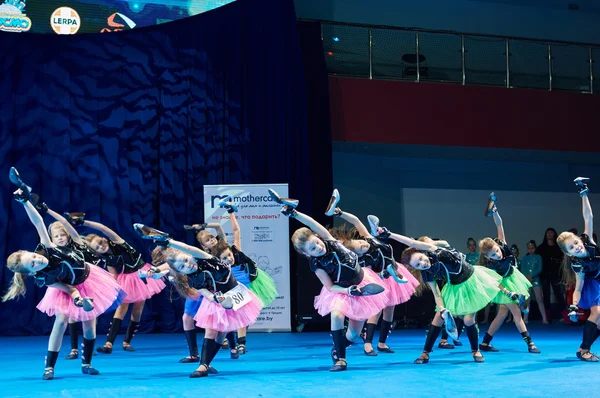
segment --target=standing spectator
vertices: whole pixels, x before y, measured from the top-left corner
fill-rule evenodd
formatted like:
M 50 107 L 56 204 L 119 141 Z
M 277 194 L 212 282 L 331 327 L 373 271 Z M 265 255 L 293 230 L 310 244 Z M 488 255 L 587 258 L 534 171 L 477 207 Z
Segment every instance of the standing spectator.
M 522 272 L 532 284 L 532 288 L 542 317 L 543 324 L 548 324 L 544 301 L 544 299 L 541 282 L 540 275 L 542 271 L 542 259 L 540 255 L 536 254 L 536 242 L 532 240 L 527 243 L 528 253 L 524 257 L 522 261 Z M 528 323 L 529 314 L 528 313 L 524 315 L 524 322 Z M 527 307 L 531 309 L 530 305 Z
M 563 254 L 556 243 L 557 233 L 554 228 L 548 228 L 545 232 L 543 242 L 536 248 L 536 254 L 541 255 L 543 267 L 542 268 L 541 279 L 545 309 L 551 314 L 547 318 L 549 322 L 554 318 L 560 318 L 560 313 L 566 306 L 563 290 L 561 284 L 561 278 L 560 269 L 563 258 Z M 554 311 L 551 311 L 550 300 L 550 287 L 553 291 L 556 299 L 556 307 Z
M 466 254 L 466 260 L 469 264 L 473 265 L 477 265 L 478 260 L 479 258 L 479 254 L 477 251 L 477 244 L 475 240 L 471 237 L 469 237 L 467 241 L 467 245 L 468 251 Z

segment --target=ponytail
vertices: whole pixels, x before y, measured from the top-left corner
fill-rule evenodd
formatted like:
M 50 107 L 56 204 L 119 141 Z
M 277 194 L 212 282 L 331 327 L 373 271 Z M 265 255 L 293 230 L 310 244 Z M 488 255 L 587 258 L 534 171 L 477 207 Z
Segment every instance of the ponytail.
M 24 296 L 26 292 L 26 288 L 24 275 L 19 273 L 15 273 L 11 284 L 9 289 L 2 298 L 2 302 L 14 299 L 19 297 L 17 296 Z

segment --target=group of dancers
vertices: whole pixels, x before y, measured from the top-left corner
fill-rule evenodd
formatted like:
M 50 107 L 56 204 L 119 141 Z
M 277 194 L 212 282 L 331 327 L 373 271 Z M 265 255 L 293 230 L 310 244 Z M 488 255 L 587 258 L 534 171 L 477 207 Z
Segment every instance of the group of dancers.
M 10 179 L 18 188 L 12 196 L 21 203 L 38 233 L 40 242 L 34 252 L 20 250 L 8 256 L 7 267 L 14 272 L 13 282 L 1 300 L 6 301 L 25 294 L 24 277 L 31 276 L 39 287 L 48 287 L 37 308 L 49 316 L 56 316 L 49 342 L 43 379 L 52 380 L 64 333 L 69 326 L 71 337 L 71 350 L 66 359 L 79 358 L 77 322 L 83 326 L 82 373 L 92 375 L 100 374 L 91 364 L 96 338 L 96 318 L 103 313 L 115 311 L 106 343 L 95 351 L 109 355 L 129 306 L 134 305 L 122 345 L 124 351 L 134 351 L 131 342 L 139 323 L 145 301 L 166 287 L 163 278 L 168 275 L 179 293 L 186 299 L 183 324 L 190 354 L 179 362 L 200 364 L 189 376 L 193 378 L 219 373 L 210 364 L 226 340 L 232 360 L 246 353 L 246 328 L 255 322 L 262 308 L 269 305 L 277 296 L 275 282 L 241 251 L 240 230 L 236 216 L 237 206 L 227 198 L 218 204 L 230 214 L 234 243 L 229 245 L 220 224 L 194 224 L 185 228 L 196 232 L 197 247 L 173 239 L 169 234 L 142 224 L 134 224 L 134 230 L 143 238 L 155 241 L 151 264 L 146 264 L 139 252 L 108 227 L 85 219 L 84 213 L 65 213 L 66 218 L 52 210 L 22 181 L 16 169 L 11 168 Z M 333 342 L 331 371 L 347 370 L 346 348 L 363 336 L 365 356 L 395 352 L 386 343 L 395 308 L 426 288 L 431 290 L 437 307 L 421 354 L 414 364 L 428 364 L 436 339 L 444 331 L 439 347 L 448 348 L 448 333 L 456 341 L 464 326 L 475 362 L 485 362 L 482 353 L 498 351 L 490 342 L 510 311 L 530 353 L 540 353 L 530 336 L 520 313 L 527 312 L 531 283 L 517 268 L 517 261 L 508 246 L 495 195 L 490 195 L 485 215 L 493 218 L 497 232 L 496 238 L 487 237 L 479 242 L 480 256 L 477 266 L 470 264 L 464 255 L 444 241 L 423 237 L 415 239 L 392 232 L 380 226 L 378 217 L 368 216 L 369 229 L 355 216 L 340 209 L 340 193 L 335 189 L 325 215 L 338 217 L 353 226 L 326 228 L 309 216 L 297 210 L 300 201 L 280 197 L 274 190 L 268 190 L 274 201 L 282 205 L 281 212 L 306 226 L 296 230 L 291 239 L 296 251 L 307 258 L 311 269 L 323 286 L 313 303 L 320 316 L 330 315 Z M 600 253 L 593 239 L 592 215 L 586 177 L 574 181 L 582 198 L 585 232 L 579 237 L 569 232 L 560 233 L 557 242 L 566 255 L 563 270 L 566 281 L 575 281 L 576 288 L 568 316 L 577 318 L 580 308 L 592 310 L 583 330 L 583 340 L 576 356 L 583 361 L 598 362 L 599 357 L 589 351 L 600 334 Z M 491 302 L 501 304 L 498 313 L 480 344 L 475 314 Z M 396 261 L 390 239 L 407 246 Z M 204 339 L 199 353 L 196 337 L 196 326 L 205 329 Z M 76 232 L 80 225 L 100 232 L 82 237 Z M 374 350 L 373 340 L 378 320 L 382 316 L 379 340 Z M 56 220 L 46 229 L 42 214 L 47 214 Z M 217 237 L 208 232 L 206 228 L 215 228 Z
M 96 318 L 104 313 L 115 311 L 106 343 L 95 351 L 109 355 L 128 308 L 132 304 L 131 318 L 122 344 L 125 351 L 135 351 L 130 343 L 138 326 L 145 301 L 163 290 L 167 286 L 162 279 L 169 274 L 178 292 L 186 298 L 183 320 L 186 339 L 189 347 L 189 356 L 182 359 L 181 363 L 200 362 L 199 367 L 189 376 L 195 378 L 218 372 L 209 365 L 220 349 L 226 335 L 228 339 L 231 359 L 235 359 L 246 352 L 246 328 L 257 320 L 262 308 L 269 305 L 277 296 L 276 286 L 272 278 L 257 267 L 253 260 L 241 251 L 240 229 L 234 214 L 238 209 L 235 204 L 225 199 L 218 204 L 230 214 L 235 244 L 229 246 L 222 228 L 219 224 L 203 224 L 184 227 L 195 231 L 199 247 L 194 247 L 170 238 L 166 233 L 136 223 L 133 228 L 142 238 L 154 240 L 157 246 L 152 253 L 153 264 L 145 263 L 140 252 L 125 241 L 115 232 L 102 224 L 86 220 L 84 213 L 66 213 L 64 217 L 52 210 L 24 183 L 16 169 L 11 168 L 9 178 L 18 188 L 13 194 L 14 199 L 21 203 L 37 231 L 40 241 L 34 252 L 21 250 L 8 256 L 7 266 L 14 274 L 12 282 L 2 301 L 14 299 L 26 293 L 25 277 L 31 276 L 38 287 L 47 287 L 46 293 L 36 308 L 50 316 L 56 316 L 49 340 L 43 380 L 52 380 L 64 333 L 68 324 L 71 332 L 71 350 L 66 359 L 76 359 L 79 355 L 76 322 L 83 322 L 82 374 L 95 375 L 101 373 L 91 365 L 96 340 Z M 204 342 L 199 356 L 195 330 L 196 325 L 205 329 Z M 89 234 L 83 238 L 76 230 L 76 226 L 85 226 L 104 235 Z M 47 214 L 57 220 L 46 229 L 42 214 Z M 217 238 L 205 230 L 212 227 L 218 231 Z

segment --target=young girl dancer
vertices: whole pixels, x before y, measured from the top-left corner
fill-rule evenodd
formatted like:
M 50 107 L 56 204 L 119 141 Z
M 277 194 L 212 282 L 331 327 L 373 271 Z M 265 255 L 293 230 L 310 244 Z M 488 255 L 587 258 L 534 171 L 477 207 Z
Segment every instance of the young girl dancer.
M 105 268 L 105 264 L 103 260 L 89 249 L 81 237 L 69 222 L 63 216 L 49 208 L 46 203 L 42 202 L 38 196 L 32 193 L 30 200 L 41 215 L 48 214 L 57 221 L 49 225 L 48 230 L 52 242 L 58 246 L 67 247 L 82 254 L 86 262 Z M 79 336 L 78 323 L 72 319 L 68 319 L 68 325 L 71 347 L 71 351 L 66 357 L 67 360 L 77 359 L 79 355 Z
M 480 257 L 479 264 L 495 271 L 503 278 L 499 286 L 502 291 L 491 301 L 499 305 L 498 313 L 492 322 L 479 347 L 481 351 L 495 352 L 499 350 L 490 344 L 496 331 L 502 326 L 509 310 L 513 316 L 515 324 L 527 346 L 530 353 L 540 353 L 539 349 L 535 346 L 523 321 L 521 311 L 528 312 L 526 301 L 529 297 L 529 290 L 532 285 L 527 279 L 517 268 L 517 262 L 515 257 L 511 252 L 507 244 L 502 220 L 497 210 L 495 193 L 492 193 L 489 198 L 486 216 L 492 216 L 497 229 L 497 239 L 485 238 L 480 242 Z
M 413 363 L 418 364 L 425 364 L 429 362 L 429 357 L 434 344 L 440 333 L 445 320 L 449 316 L 457 316 L 463 318 L 471 348 L 474 362 L 484 362 L 484 358 L 478 349 L 478 333 L 475 316 L 476 312 L 484 308 L 493 297 L 497 295 L 500 277 L 494 272 L 482 267 L 473 266 L 466 262 L 464 254 L 451 247 L 447 248 L 438 246 L 429 241 L 420 241 L 390 232 L 384 228 L 377 229 L 379 221 L 376 217 L 370 216 L 372 228 L 378 231 L 378 237 L 393 239 L 408 246 L 402 253 L 401 262 L 421 272 L 421 276 L 433 293 L 437 308 L 428 333 L 422 355 Z M 441 292 L 435 282 L 439 279 L 443 279 L 446 283 Z
M 169 238 L 167 234 L 139 224 L 135 224 L 136 231 L 143 237 L 152 239 L 159 245 L 179 250 L 168 254 L 167 262 L 171 268 L 185 277 L 176 278 L 176 286 L 187 297 L 194 299 L 200 295 L 204 296 L 197 313 L 194 318 L 198 326 L 205 329 L 205 335 L 201 355 L 200 366 L 190 376 L 191 378 L 204 377 L 211 373 L 210 364 L 212 360 L 217 353 L 223 340 L 225 333 L 247 327 L 255 322 L 263 306 L 259 298 L 247 288 L 237 282 L 229 267 L 212 255 L 200 249 Z
M 83 334 L 82 373 L 96 376 L 99 372 L 90 365 L 96 337 L 96 317 L 121 303 L 125 295 L 120 287 L 108 273 L 100 268 L 85 262 L 81 253 L 68 248 L 55 245 L 50 239 L 41 216 L 29 201 L 31 189 L 21 181 L 14 167 L 11 171 L 11 181 L 20 187 L 14 194 L 14 199 L 23 204 L 29 218 L 37 230 L 41 243 L 38 247 L 39 252 L 18 251 L 10 255 L 7 261 L 7 267 L 15 273 L 10 289 L 2 298 L 3 302 L 25 294 L 25 276 L 32 276 L 37 286 L 48 287 L 44 296 L 36 308 L 50 316 L 57 316 L 49 339 L 45 370 L 42 379 L 51 381 L 54 377 L 54 370 L 68 318 L 83 322 Z
M 543 324 L 548 324 L 547 317 L 544 304 L 543 293 L 540 277 L 542 270 L 542 260 L 541 256 L 535 253 L 536 249 L 536 243 L 534 240 L 530 240 L 527 245 L 528 253 L 523 258 L 521 264 L 521 271 L 531 283 L 532 285 L 538 307 L 542 317 Z M 529 313 L 525 313 L 524 317 L 524 321 L 527 325 Z M 530 302 L 526 305 L 530 308 Z
M 296 230 L 291 239 L 296 251 L 309 259 L 310 268 L 324 285 L 319 295 L 315 297 L 314 307 L 321 316 L 331 315 L 331 331 L 334 345 L 331 354 L 334 365 L 329 371 L 343 371 L 347 369 L 346 348 L 358 338 L 365 320 L 377 315 L 387 306 L 388 298 L 381 278 L 369 268 L 362 268 L 358 262 L 358 256 L 333 237 L 327 229 L 310 217 L 299 212 L 295 208 L 299 201 L 279 197 L 274 191 L 268 190 L 275 201 L 283 205 L 281 211 L 284 215 L 297 220 L 308 227 Z M 345 317 L 349 318 L 349 325 L 346 333 L 344 333 L 344 323 Z
M 243 284 L 259 297 L 263 303 L 264 307 L 269 306 L 277 296 L 277 292 L 275 283 L 272 278 L 258 267 L 255 262 L 245 255 L 241 250 L 241 231 L 235 214 L 238 210 L 236 205 L 230 201 L 229 197 L 218 203 L 220 207 L 225 208 L 230 215 L 230 220 L 234 238 L 234 245 L 230 246 L 224 239 L 220 240 L 210 251 L 224 263 L 230 267 L 237 281 Z M 237 348 L 238 354 L 246 354 L 246 336 L 247 328 L 238 330 L 237 347 L 235 344 L 235 337 L 229 334 L 226 339 L 231 340 L 230 346 Z
M 571 232 L 562 232 L 557 239 L 557 243 L 565 255 L 563 262 L 563 278 L 566 283 L 575 283 L 575 290 L 573 294 L 573 304 L 569 306 L 569 316 L 573 322 L 577 322 L 580 308 L 590 310 L 590 315 L 584 325 L 582 343 L 576 354 L 579 359 L 588 362 L 599 362 L 598 356 L 590 351 L 592 345 L 600 335 L 599 325 L 600 321 L 600 249 L 592 238 L 593 234 L 593 215 L 588 196 L 587 178 L 579 177 L 575 181 L 582 199 L 583 216 L 585 224 L 584 234 L 579 237 Z
M 333 235 L 343 242 L 345 247 L 351 250 L 359 256 L 358 260 L 361 266 L 369 268 L 381 277 L 381 282 L 386 289 L 388 300 L 386 308 L 381 312 L 369 318 L 366 323 L 366 328 L 364 352 L 367 356 L 377 356 L 377 352 L 373 350 L 372 343 L 379 318 L 383 312 L 383 316 L 377 351 L 384 353 L 395 353 L 386 343 L 394 315 L 395 306 L 408 301 L 415 292 L 419 284 L 418 280 L 402 265 L 395 261 L 392 246 L 381 241 L 371 235 L 365 226 L 355 215 L 343 211 L 337 206 L 332 214 L 353 225 L 355 229 L 349 231 L 344 228 L 336 228 L 332 230 Z M 355 239 L 355 232 L 359 233 L 360 239 Z
M 118 307 L 113 318 L 105 345 L 95 350 L 100 353 L 111 354 L 114 341 L 118 333 L 125 315 L 129 309 L 129 305 L 133 303 L 131 316 L 122 345 L 124 351 L 135 351 L 130 343 L 139 324 L 146 299 L 150 298 L 161 291 L 167 286 L 161 279 L 148 278 L 143 281 L 138 275 L 138 270 L 147 271 L 151 268 L 151 264 L 146 264 L 141 254 L 112 230 L 100 223 L 84 220 L 84 213 L 73 215 L 70 220 L 76 226 L 84 226 L 100 232 L 109 239 L 93 234 L 88 234 L 85 241 L 89 248 L 106 261 L 107 268 L 127 294 L 123 304 Z

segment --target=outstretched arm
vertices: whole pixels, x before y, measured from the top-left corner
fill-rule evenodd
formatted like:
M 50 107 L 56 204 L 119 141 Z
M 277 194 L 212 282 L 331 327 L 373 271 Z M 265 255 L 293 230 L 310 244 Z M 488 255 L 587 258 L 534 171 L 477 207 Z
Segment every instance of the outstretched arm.
M 437 306 L 439 311 L 445 308 L 443 299 L 441 295 L 441 293 L 438 286 L 436 282 L 427 282 L 433 293 L 435 302 Z
M 218 237 L 219 237 L 223 240 L 226 240 L 226 236 L 224 230 L 221 225 L 222 224 L 216 223 L 208 223 L 206 226 L 206 228 L 212 228 L 216 230 Z
M 335 238 L 330 234 L 328 230 L 319 223 L 309 216 L 302 213 L 296 210 L 293 213 L 292 217 L 296 219 L 314 232 L 320 237 L 325 240 L 335 240 Z
M 234 238 L 234 244 L 239 250 L 243 250 L 241 248 L 241 231 L 235 213 L 231 213 L 230 216 L 231 225 Z
M 50 238 L 47 231 L 42 217 L 39 213 L 35 208 L 32 203 L 28 201 L 23 203 L 26 212 L 29 218 L 35 227 L 38 233 L 41 242 L 44 246 L 49 247 L 55 247 Z
M 333 282 L 329 276 L 323 269 L 318 269 L 314 272 L 326 289 L 333 293 L 347 294 L 348 289 L 335 284 Z
M 587 194 L 582 196 L 582 208 L 583 216 L 585 224 L 585 231 L 584 233 L 588 235 L 591 241 L 593 241 L 593 215 L 591 205 Z
M 420 250 L 426 250 L 424 251 L 434 252 L 439 247 L 434 244 L 430 244 L 432 243 L 418 241 L 408 237 L 398 234 L 394 233 L 390 233 L 390 238 L 410 247 Z
M 585 279 L 585 274 L 583 273 L 576 273 L 576 282 L 575 289 L 573 293 L 572 301 L 573 305 L 578 306 L 579 302 L 581 298 L 581 294 Z
M 80 236 L 77 231 L 63 216 L 56 212 L 48 208 L 47 213 L 56 220 L 60 222 L 67 232 L 71 237 L 74 242 L 81 245 L 83 242 Z
M 504 242 L 507 242 L 506 239 L 503 226 L 503 223 L 498 211 L 494 211 L 493 216 L 494 222 L 497 228 L 497 231 L 498 239 Z
M 86 220 L 83 225 L 91 229 L 97 230 L 102 233 L 107 237 L 114 243 L 119 244 L 125 243 L 125 241 L 117 234 L 114 231 L 100 223 L 95 222 Z
M 168 246 L 186 253 L 196 258 L 203 259 L 209 259 L 213 257 L 206 252 L 196 247 L 188 245 L 182 242 L 172 239 L 168 239 Z
M 362 237 L 371 238 L 373 237 L 369 232 L 365 226 L 360 220 L 359 218 L 352 214 L 347 212 L 343 212 L 338 208 L 335 209 L 336 214 L 340 214 L 340 218 L 353 225 L 357 230 Z

